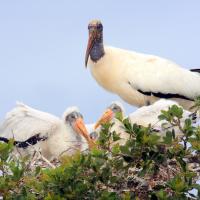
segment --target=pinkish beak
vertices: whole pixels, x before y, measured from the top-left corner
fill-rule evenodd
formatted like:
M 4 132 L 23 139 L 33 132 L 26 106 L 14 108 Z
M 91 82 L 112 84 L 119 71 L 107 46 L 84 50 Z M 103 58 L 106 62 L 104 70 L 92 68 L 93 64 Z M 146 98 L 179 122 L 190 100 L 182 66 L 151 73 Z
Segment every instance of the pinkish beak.
M 95 31 L 91 31 L 89 32 L 89 36 L 87 48 L 85 58 L 85 66 L 87 69 L 87 65 L 90 53 L 92 48 L 93 48 L 95 40 L 96 40 L 97 35 L 97 31 L 93 30 Z

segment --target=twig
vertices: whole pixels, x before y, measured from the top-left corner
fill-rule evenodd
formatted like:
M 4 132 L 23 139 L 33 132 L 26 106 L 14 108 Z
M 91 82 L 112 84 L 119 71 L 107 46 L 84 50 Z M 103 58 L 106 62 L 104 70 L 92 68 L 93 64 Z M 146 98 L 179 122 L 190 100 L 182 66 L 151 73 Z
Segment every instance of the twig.
M 41 154 L 40 153 L 40 158 L 48 164 L 51 168 L 55 169 L 57 167 L 54 165 L 47 159 Z

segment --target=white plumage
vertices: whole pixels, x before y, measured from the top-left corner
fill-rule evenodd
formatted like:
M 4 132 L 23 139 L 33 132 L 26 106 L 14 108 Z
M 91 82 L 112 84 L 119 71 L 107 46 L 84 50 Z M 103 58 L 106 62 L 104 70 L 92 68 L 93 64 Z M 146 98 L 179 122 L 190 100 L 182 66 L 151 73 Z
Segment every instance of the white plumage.
M 171 125 L 164 120 L 160 121 L 158 118 L 158 117 L 161 113 L 162 110 L 167 111 L 172 105 L 176 105 L 180 107 L 181 107 L 178 103 L 174 101 L 161 99 L 162 100 L 157 101 L 153 104 L 148 106 L 144 106 L 138 109 L 134 112 L 129 115 L 128 117 L 131 122 L 131 123 L 135 123 L 139 125 L 141 125 L 147 127 L 150 125 L 156 130 L 158 130 L 161 135 L 165 134 L 166 131 L 171 128 Z M 188 111 L 183 109 L 183 117 L 181 120 L 181 122 L 182 126 L 185 120 L 185 119 L 193 117 L 191 115 L 192 113 Z M 179 127 L 172 127 L 175 128 L 175 132 L 177 133 L 177 136 L 182 134 L 178 128 Z M 161 125 L 165 123 L 169 124 L 164 126 Z
M 138 106 L 148 105 L 151 104 L 160 98 L 167 98 L 177 101 L 186 109 L 190 108 L 195 98 L 200 95 L 200 77 L 198 73 L 187 70 L 168 60 L 157 56 L 144 54 L 107 46 L 103 46 L 103 41 L 101 37 L 103 31 L 97 28 L 102 23 L 99 21 L 92 21 L 89 25 L 89 31 L 90 35 L 86 55 L 86 64 L 89 55 L 88 65 L 93 76 L 100 85 L 109 91 L 118 94 L 123 99 L 130 104 Z M 94 55 L 101 55 L 94 61 Z M 98 54 L 98 51 L 103 52 L 102 54 Z M 91 53 L 93 51 L 93 59 Z
M 158 131 L 158 135 L 163 136 L 165 135 L 166 131 L 171 129 L 172 128 L 170 124 L 169 123 L 164 126 L 163 125 L 163 124 L 168 122 L 164 121 L 159 121 L 158 117 L 161 113 L 162 109 L 163 110 L 167 111 L 172 105 L 176 105 L 180 107 L 181 107 L 177 102 L 169 100 L 162 99 L 157 101 L 151 105 L 147 106 L 143 106 L 127 116 L 132 124 L 135 123 L 142 126 L 147 127 L 151 124 L 152 128 Z M 119 120 L 115 118 L 115 114 L 110 120 L 111 123 L 114 123 L 113 128 L 112 126 L 111 131 L 115 131 L 120 134 L 121 138 L 123 138 L 123 140 L 119 142 L 122 144 L 129 138 L 129 136 L 125 131 L 123 127 L 123 125 Z M 183 124 L 186 118 L 191 118 L 192 113 L 186 110 L 183 110 L 183 118 L 181 119 L 181 123 Z M 97 124 L 101 124 L 101 122 L 105 122 L 107 121 L 102 119 L 110 119 L 107 116 L 107 111 L 106 111 L 101 118 L 97 123 Z M 121 103 L 114 102 L 116 103 L 114 104 L 121 108 L 123 118 L 125 118 L 125 112 L 123 107 L 121 107 Z M 179 127 L 172 127 L 176 130 L 174 131 L 178 134 L 175 136 L 181 136 L 182 134 L 178 128 Z M 112 107 L 113 109 L 112 103 L 108 108 Z
M 25 153 L 23 152 L 29 153 L 36 149 L 40 149 L 42 154 L 47 158 L 50 159 L 57 157 L 64 152 L 69 155 L 73 154 L 76 150 L 82 150 L 88 147 L 86 140 L 77 132 L 71 124 L 67 122 L 65 118 L 71 113 L 75 112 L 79 113 L 78 107 L 72 107 L 67 109 L 63 115 L 63 120 L 51 114 L 34 109 L 26 105 L 21 103 L 17 103 L 17 105 L 12 111 L 8 112 L 3 122 L 0 127 L 0 132 L 1 136 L 8 138 L 14 138 L 15 140 L 22 141 L 26 140 L 32 136 L 38 134 L 42 137 L 44 136 L 47 137 L 47 140 L 38 142 L 35 146 L 30 146 L 27 150 L 23 150 L 20 152 Z

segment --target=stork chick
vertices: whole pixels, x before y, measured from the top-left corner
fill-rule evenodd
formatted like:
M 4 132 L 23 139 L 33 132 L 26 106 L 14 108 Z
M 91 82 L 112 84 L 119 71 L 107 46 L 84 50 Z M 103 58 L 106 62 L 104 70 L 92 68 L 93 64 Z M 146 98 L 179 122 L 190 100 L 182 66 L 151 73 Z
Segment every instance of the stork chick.
M 14 109 L 7 113 L 5 119 L 0 126 L 0 132 L 2 137 L 9 138 L 13 138 L 17 141 L 24 141 L 33 136 L 39 134 L 40 137 L 46 139 L 44 141 L 40 141 L 33 145 L 25 149 L 18 148 L 16 152 L 20 151 L 20 153 L 25 154 L 29 154 L 36 150 L 40 150 L 43 156 L 49 159 L 57 158 L 64 153 L 68 155 L 71 155 L 78 150 L 84 150 L 89 147 L 92 148 L 94 144 L 93 140 L 91 140 L 85 126 L 83 121 L 83 117 L 80 113 L 78 107 L 71 107 L 66 110 L 63 115 L 63 119 L 60 119 L 54 115 L 34 109 L 22 103 L 18 103 Z
M 131 124 L 137 124 L 142 126 L 147 127 L 151 124 L 152 129 L 156 131 L 158 135 L 163 136 L 165 136 L 166 131 L 172 129 L 170 128 L 174 128 L 177 135 L 175 135 L 179 137 L 183 135 L 180 131 L 178 127 L 172 127 L 172 126 L 168 124 L 164 126 L 163 125 L 167 121 L 161 121 L 157 118 L 161 113 L 162 109 L 163 110 L 167 111 L 172 105 L 176 105 L 180 107 L 180 106 L 177 102 L 169 100 L 162 99 L 148 106 L 144 106 L 138 109 L 134 112 L 128 115 L 129 120 Z M 101 125 L 109 122 L 114 123 L 113 128 L 112 126 L 111 131 L 115 131 L 114 130 L 118 133 L 120 133 L 120 137 L 124 139 L 125 140 L 127 140 L 129 136 L 124 130 L 122 122 L 115 118 L 117 112 L 121 112 L 124 119 L 125 115 L 125 112 L 123 107 L 121 103 L 117 102 L 115 102 L 109 106 L 102 116 L 98 121 L 95 126 L 95 128 L 99 127 Z M 193 117 L 194 117 L 192 113 L 188 111 L 183 109 L 183 117 L 181 120 L 181 124 L 183 124 L 185 120 L 185 119 L 189 118 L 193 119 Z
M 121 139 L 119 141 L 120 145 L 125 144 L 126 140 L 129 138 L 129 134 L 126 133 L 123 127 L 123 125 L 121 121 L 116 118 L 119 113 L 123 119 L 125 115 L 125 111 L 123 106 L 120 102 L 116 101 L 115 101 L 111 103 L 100 118 L 96 123 L 94 127 L 96 130 L 98 127 L 97 133 L 99 133 L 101 129 L 102 128 L 98 128 L 102 125 L 109 122 L 109 123 L 113 124 L 111 127 L 110 132 L 116 131 L 115 132 L 119 135 Z

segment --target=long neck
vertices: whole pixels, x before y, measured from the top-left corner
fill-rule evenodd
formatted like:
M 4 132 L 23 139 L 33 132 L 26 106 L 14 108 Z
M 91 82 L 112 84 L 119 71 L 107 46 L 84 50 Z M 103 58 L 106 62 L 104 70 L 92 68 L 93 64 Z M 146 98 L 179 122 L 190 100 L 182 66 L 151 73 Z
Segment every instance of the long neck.
M 92 61 L 97 62 L 100 58 L 104 56 L 105 52 L 104 52 L 103 37 L 103 33 L 101 33 L 101 36 L 95 40 L 94 44 L 90 52 L 90 57 Z

